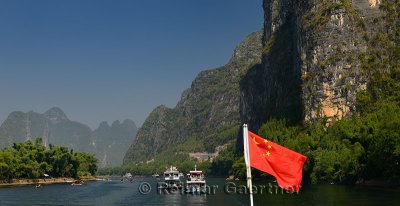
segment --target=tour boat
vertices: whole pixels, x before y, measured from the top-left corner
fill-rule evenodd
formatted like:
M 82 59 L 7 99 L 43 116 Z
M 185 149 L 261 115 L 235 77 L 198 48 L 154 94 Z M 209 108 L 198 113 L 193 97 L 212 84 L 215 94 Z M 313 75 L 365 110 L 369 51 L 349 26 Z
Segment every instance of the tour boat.
M 163 175 L 164 181 L 163 183 L 158 186 L 163 189 L 174 190 L 178 190 L 182 189 L 182 176 L 181 174 L 176 167 L 172 166 L 169 168 L 167 168 Z
M 206 194 L 207 189 L 206 188 L 206 183 L 204 175 L 202 171 L 198 171 L 195 164 L 195 169 L 194 171 L 190 171 L 187 175 L 186 188 L 185 187 L 186 193 L 199 194 Z

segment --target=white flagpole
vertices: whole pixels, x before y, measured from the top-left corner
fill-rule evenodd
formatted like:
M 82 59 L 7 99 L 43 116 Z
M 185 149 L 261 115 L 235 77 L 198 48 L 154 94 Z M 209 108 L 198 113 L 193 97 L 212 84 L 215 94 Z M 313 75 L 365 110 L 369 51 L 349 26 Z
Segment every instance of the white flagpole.
M 243 136 L 244 154 L 246 166 L 247 180 L 247 185 L 249 189 L 250 197 L 250 205 L 253 206 L 253 200 L 252 181 L 251 176 L 250 157 L 249 153 L 248 136 L 248 129 L 247 124 L 244 124 L 243 127 Z

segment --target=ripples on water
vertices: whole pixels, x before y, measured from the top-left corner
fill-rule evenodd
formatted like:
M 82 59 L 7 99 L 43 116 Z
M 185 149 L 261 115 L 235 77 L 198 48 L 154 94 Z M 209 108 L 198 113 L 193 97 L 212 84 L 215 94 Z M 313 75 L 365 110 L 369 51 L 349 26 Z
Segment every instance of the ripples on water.
M 224 191 L 224 180 L 219 178 L 209 178 L 207 183 L 210 185 L 218 185 L 215 194 L 208 195 L 174 194 L 158 194 L 157 189 L 157 181 L 153 179 L 150 178 L 146 179 L 135 179 L 134 183 L 126 182 L 122 182 L 117 179 L 109 182 L 88 182 L 81 186 L 71 186 L 67 184 L 47 185 L 37 189 L 33 186 L 28 186 L 8 188 L 0 188 L 0 206 L 25 206 L 30 205 L 53 206 L 61 205 L 82 206 L 108 206 L 137 205 L 141 206 L 146 205 L 195 205 L 199 206 L 218 205 L 249 205 L 249 196 L 242 194 L 226 194 Z M 255 205 L 400 205 L 400 192 L 397 190 L 389 190 L 372 188 L 354 187 L 331 185 L 317 185 L 303 187 L 299 194 L 270 194 L 265 190 L 260 194 L 254 194 Z M 152 186 L 150 193 L 146 195 L 140 194 L 138 187 L 143 182 L 147 182 Z M 234 182 L 238 185 L 243 185 L 245 182 Z

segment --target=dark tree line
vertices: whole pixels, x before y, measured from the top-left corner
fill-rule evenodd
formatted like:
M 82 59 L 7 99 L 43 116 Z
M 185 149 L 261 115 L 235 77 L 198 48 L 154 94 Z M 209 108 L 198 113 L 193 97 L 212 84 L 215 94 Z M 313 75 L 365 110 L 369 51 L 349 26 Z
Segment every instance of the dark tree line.
M 0 151 L 0 179 L 27 178 L 40 178 L 47 174 L 53 177 L 73 177 L 93 175 L 97 172 L 97 160 L 94 155 L 87 153 L 74 152 L 66 147 L 50 145 L 48 150 L 42 143 L 42 138 L 37 138 L 34 143 L 28 141 L 21 143 L 14 143 L 12 147 L 5 148 Z

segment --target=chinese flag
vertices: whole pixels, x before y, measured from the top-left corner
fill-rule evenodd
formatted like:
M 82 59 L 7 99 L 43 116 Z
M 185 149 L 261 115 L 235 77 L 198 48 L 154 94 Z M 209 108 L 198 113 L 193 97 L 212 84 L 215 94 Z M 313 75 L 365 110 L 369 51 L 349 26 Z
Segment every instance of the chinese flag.
M 267 140 L 260 137 L 252 132 L 248 131 L 248 142 L 250 162 L 250 166 L 274 176 L 276 178 L 278 185 L 284 189 L 293 191 L 298 193 L 300 186 L 302 179 L 302 171 L 303 165 L 307 158 L 303 155 Z

